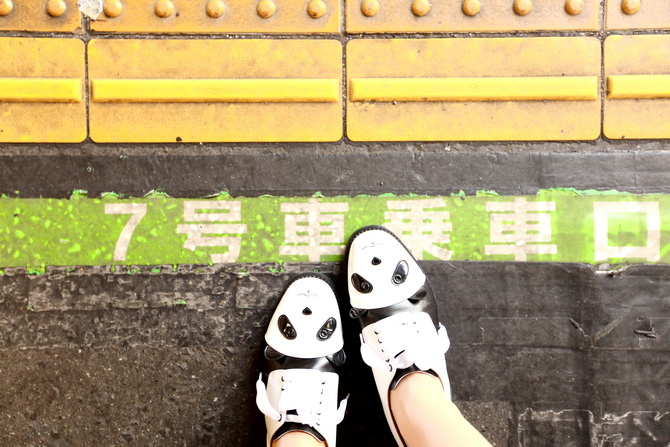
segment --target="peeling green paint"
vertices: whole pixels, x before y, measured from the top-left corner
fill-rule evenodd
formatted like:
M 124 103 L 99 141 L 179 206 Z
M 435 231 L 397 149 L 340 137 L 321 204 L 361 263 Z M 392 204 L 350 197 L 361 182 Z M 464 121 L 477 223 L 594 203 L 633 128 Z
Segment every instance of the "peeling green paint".
M 500 196 L 491 191 L 479 191 L 473 196 L 462 192 L 444 197 L 385 194 L 377 196 L 327 197 L 317 192 L 311 197 L 281 197 L 233 198 L 224 191 L 208 199 L 175 199 L 158 189 L 141 198 L 121 198 L 115 193 L 106 193 L 97 198 L 89 197 L 86 191 L 74 190 L 70 199 L 27 199 L 4 197 L 0 201 L 0 267 L 26 267 L 43 272 L 43 266 L 104 265 L 152 266 L 171 265 L 176 272 L 179 264 L 214 264 L 222 262 L 269 263 L 342 260 L 346 239 L 360 227 L 373 224 L 399 227 L 398 235 L 416 250 L 415 256 L 420 259 L 481 260 L 499 261 L 518 260 L 560 262 L 614 263 L 653 262 L 670 263 L 670 195 L 635 195 L 618 191 L 584 191 L 568 188 L 540 190 L 536 196 Z M 127 274 L 140 272 L 136 267 L 128 267 Z M 602 208 L 597 220 L 596 206 Z
M 84 198 L 88 198 L 88 191 L 84 190 L 73 190 L 73 191 L 70 197 L 71 200 L 75 199 Z
M 276 267 L 268 267 L 268 269 L 271 273 L 275 273 L 276 274 L 285 272 L 285 270 L 283 266 L 283 263 L 278 263 L 278 266 Z
M 161 188 L 157 188 L 148 192 L 143 198 L 149 199 L 156 198 L 169 198 L 170 196 Z
M 546 194 L 561 193 L 566 193 L 581 196 L 631 196 L 631 193 L 614 190 L 579 190 L 575 188 L 550 188 L 546 189 L 538 190 L 537 196 L 541 196 Z

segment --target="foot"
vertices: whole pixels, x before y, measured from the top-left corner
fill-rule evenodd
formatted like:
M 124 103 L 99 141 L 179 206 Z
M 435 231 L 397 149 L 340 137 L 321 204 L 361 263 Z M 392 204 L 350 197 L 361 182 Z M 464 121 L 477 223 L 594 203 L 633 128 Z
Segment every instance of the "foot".
M 427 374 L 438 378 L 446 395 L 450 400 L 450 389 L 444 354 L 450 345 L 445 328 L 439 323 L 435 297 L 424 273 L 409 251 L 394 234 L 380 226 L 363 227 L 353 234 L 348 244 L 346 257 L 348 285 L 351 305 L 350 317 L 358 318 L 361 324 L 361 352 L 363 360 L 371 367 L 389 425 L 399 446 L 405 445 L 394 420 L 389 404 L 389 393 L 397 387 L 399 382 L 409 375 L 414 373 Z
M 339 311 L 333 285 L 326 276 L 314 273 L 299 275 L 289 284 L 272 317 L 265 335 L 264 368 L 257 382 L 257 406 L 265 414 L 268 447 L 287 433 L 302 432 L 331 447 L 336 446 L 336 426 L 343 418 L 346 406 L 346 399 L 337 405 L 339 378 L 335 368 L 344 362 L 343 339 Z

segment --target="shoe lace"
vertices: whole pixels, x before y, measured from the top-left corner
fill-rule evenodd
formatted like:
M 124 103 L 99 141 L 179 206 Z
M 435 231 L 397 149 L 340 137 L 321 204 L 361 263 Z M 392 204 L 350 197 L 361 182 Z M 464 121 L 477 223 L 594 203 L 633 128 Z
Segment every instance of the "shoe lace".
M 337 410 L 328 412 L 323 409 L 324 390 L 326 382 L 321 371 L 311 370 L 290 369 L 284 371 L 282 377 L 282 385 L 280 397 L 277 403 L 277 408 L 273 407 L 269 400 L 266 387 L 261 374 L 256 383 L 256 402 L 259 409 L 267 416 L 278 421 L 302 423 L 314 427 L 325 425 L 337 425 L 343 420 L 349 395 L 341 401 Z
M 415 364 L 420 370 L 429 370 L 432 366 L 436 348 L 443 354 L 448 350 L 450 343 L 445 327 L 440 323 L 437 332 L 431 326 L 419 324 L 416 320 L 406 319 L 399 324 L 373 330 L 381 349 L 377 351 L 364 341 L 362 333 L 360 337 L 361 343 L 361 354 L 365 363 L 372 368 L 390 371 L 407 368 Z

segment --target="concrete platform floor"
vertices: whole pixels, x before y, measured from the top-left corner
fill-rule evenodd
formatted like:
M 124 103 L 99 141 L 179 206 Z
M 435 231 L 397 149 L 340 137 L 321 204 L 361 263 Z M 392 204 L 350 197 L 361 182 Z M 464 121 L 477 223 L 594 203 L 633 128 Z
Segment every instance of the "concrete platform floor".
M 272 273 L 267 265 L 244 265 L 249 275 L 237 275 L 242 266 L 180 266 L 175 273 L 115 273 L 106 268 L 49 269 L 46 275 L 34 276 L 13 268 L 0 277 L 0 427 L 0 446 L 250 446 L 263 444 L 264 422 L 253 401 L 264 327 L 289 277 L 300 272 L 318 270 L 331 276 L 341 286 L 342 310 L 348 310 L 340 263 L 287 264 L 283 273 Z M 670 317 L 670 266 L 634 266 L 612 273 L 581 264 L 430 262 L 421 262 L 439 298 L 439 311 L 453 343 L 447 357 L 455 402 L 495 446 L 670 446 Z M 372 447 L 393 445 L 368 373 L 359 356 L 355 323 L 344 317 L 348 361 L 342 373 L 342 391 L 352 392 L 347 414 L 339 429 L 338 445 Z

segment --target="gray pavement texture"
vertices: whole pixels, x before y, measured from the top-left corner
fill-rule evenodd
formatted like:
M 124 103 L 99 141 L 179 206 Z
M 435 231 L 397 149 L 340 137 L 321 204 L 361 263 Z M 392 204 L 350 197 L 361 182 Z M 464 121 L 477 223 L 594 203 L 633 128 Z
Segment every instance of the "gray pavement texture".
M 101 268 L 49 268 L 46 275 L 29 275 L 21 269 L 8 269 L 0 278 L 0 422 L 0 446 L 232 446 L 263 445 L 264 422 L 254 403 L 254 382 L 257 377 L 265 326 L 290 276 L 317 269 L 337 282 L 343 314 L 348 310 L 341 263 L 286 264 L 282 273 L 270 272 L 271 265 L 180 266 L 175 272 L 153 273 L 147 268 L 133 274 Z M 670 446 L 670 267 L 639 265 L 611 272 L 580 264 L 523 263 L 486 263 L 427 261 L 421 262 L 438 297 L 440 314 L 452 341 L 447 359 L 455 402 L 495 446 Z M 342 391 L 352 393 L 346 416 L 339 428 L 339 446 L 393 446 L 371 378 L 358 353 L 356 322 L 343 318 L 348 359 L 342 372 Z
M 306 196 L 320 190 L 324 195 L 357 194 L 408 193 L 442 195 L 462 191 L 472 195 L 479 190 L 493 190 L 503 195 L 532 194 L 546 188 L 611 189 L 633 193 L 670 193 L 670 153 L 665 142 L 601 141 L 591 142 L 551 143 L 470 143 L 304 144 L 231 146 L 201 145 L 160 146 L 154 145 L 77 145 L 5 146 L 0 154 L 0 193 L 15 197 L 67 197 L 76 189 L 88 191 L 93 198 L 110 191 L 126 196 L 140 196 L 158 188 L 175 197 L 195 198 L 226 191 L 235 196 L 256 196 L 263 195 Z

